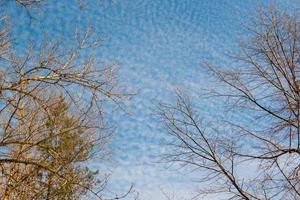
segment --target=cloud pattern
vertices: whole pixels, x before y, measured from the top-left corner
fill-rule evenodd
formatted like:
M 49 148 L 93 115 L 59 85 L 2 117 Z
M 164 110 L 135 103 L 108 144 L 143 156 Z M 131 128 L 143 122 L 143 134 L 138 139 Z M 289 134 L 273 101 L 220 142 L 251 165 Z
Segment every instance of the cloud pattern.
M 15 42 L 22 49 L 22 41 L 29 39 L 38 41 L 43 39 L 42 32 L 52 37 L 71 42 L 72 31 L 77 27 L 84 27 L 92 24 L 97 34 L 101 35 L 106 38 L 98 53 L 103 60 L 109 62 L 117 62 L 120 67 L 119 72 L 120 82 L 131 90 L 137 92 L 128 105 L 129 116 L 123 112 L 116 112 L 111 116 L 118 128 L 109 147 L 113 153 L 114 162 L 108 163 L 110 169 L 112 166 L 111 187 L 114 191 L 125 191 L 130 183 L 135 183 L 135 188 L 140 194 L 141 199 L 163 199 L 163 191 L 170 194 L 174 194 L 179 199 L 188 198 L 196 194 L 196 189 L 200 187 L 196 182 L 197 175 L 160 163 L 159 155 L 168 152 L 167 147 L 162 144 L 167 142 L 167 138 L 163 133 L 164 131 L 153 113 L 155 99 L 166 101 L 172 101 L 172 88 L 179 86 L 186 88 L 189 93 L 196 96 L 203 88 L 214 87 L 207 80 L 208 78 L 200 64 L 202 59 L 214 59 L 211 61 L 225 66 L 227 61 L 223 54 L 229 50 L 236 50 L 238 39 L 242 33 L 240 23 L 252 17 L 258 4 L 250 0 L 241 1 L 237 0 L 212 0 L 206 1 L 190 0 L 118 0 L 84 1 L 85 10 L 80 11 L 76 0 L 66 1 L 47 1 L 41 10 L 37 10 L 35 16 L 40 20 L 34 20 L 30 23 L 26 12 L 10 3 L 4 6 L 9 7 L 8 14 L 13 19 L 11 25 L 13 33 L 19 36 Z M 217 108 L 207 101 L 203 100 L 196 103 L 204 114 L 211 115 Z M 287 8 L 295 6 L 297 1 L 275 1 L 281 6 Z M 96 168 L 103 168 L 103 164 L 95 160 L 91 165 Z M 260 1 L 262 5 L 267 5 L 268 1 Z

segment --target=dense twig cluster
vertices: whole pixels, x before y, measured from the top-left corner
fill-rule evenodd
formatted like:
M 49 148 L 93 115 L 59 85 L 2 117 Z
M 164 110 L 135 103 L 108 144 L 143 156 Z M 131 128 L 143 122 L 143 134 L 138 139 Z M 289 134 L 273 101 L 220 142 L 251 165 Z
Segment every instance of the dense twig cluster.
M 211 182 L 210 187 L 202 191 L 201 194 L 214 193 L 228 194 L 230 199 L 300 199 L 300 178 L 299 174 L 300 152 L 300 23 L 297 13 L 290 15 L 272 8 L 267 11 L 261 11 L 258 19 L 253 26 L 247 27 L 252 35 L 247 44 L 241 46 L 241 55 L 233 56 L 234 62 L 240 64 L 235 68 L 223 71 L 209 64 L 205 64 L 215 77 L 228 88 L 220 87 L 210 92 L 213 96 L 226 97 L 232 104 L 233 111 L 240 112 L 240 119 L 227 120 L 226 124 L 221 123 L 219 128 L 203 127 L 198 115 L 186 96 L 179 92 L 177 94 L 177 102 L 173 104 L 160 104 L 159 109 L 160 115 L 170 135 L 176 139 L 173 145 L 173 151 L 167 157 L 168 161 L 175 161 L 206 170 L 206 176 L 201 180 Z M 244 177 L 244 173 L 239 172 L 240 165 L 247 165 L 251 163 L 257 169 L 247 169 L 253 173 L 250 177 Z M 241 120 L 242 116 L 248 116 Z M 252 119 L 245 123 L 246 119 Z
M 42 44 L 36 44 L 29 47 L 23 55 L 16 54 L 15 47 L 10 41 L 9 30 L 5 25 L 5 21 L 3 19 L 0 34 L 0 180 L 1 184 L 0 195 L 3 199 L 79 199 L 83 196 L 92 194 L 99 199 L 104 199 L 103 194 L 107 181 L 107 177 L 98 176 L 96 171 L 86 168 L 86 162 L 96 155 L 100 159 L 107 155 L 104 147 L 113 130 L 105 122 L 104 118 L 103 101 L 112 101 L 118 106 L 126 95 L 119 92 L 115 74 L 115 65 L 107 66 L 100 62 L 93 56 L 82 55 L 86 49 L 96 48 L 100 40 L 91 38 L 91 28 L 82 34 L 77 33 L 75 40 L 78 45 L 68 49 L 61 45 L 52 41 Z M 20 1 L 16 2 L 26 7 L 41 1 Z

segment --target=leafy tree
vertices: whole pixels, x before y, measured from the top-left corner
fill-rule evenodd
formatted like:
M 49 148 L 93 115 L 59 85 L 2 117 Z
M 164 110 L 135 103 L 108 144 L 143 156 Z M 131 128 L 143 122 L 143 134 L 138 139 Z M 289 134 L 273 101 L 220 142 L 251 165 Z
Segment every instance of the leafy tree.
M 113 102 L 114 105 L 121 106 L 122 102 L 128 95 L 119 90 L 115 75 L 115 65 L 104 65 L 98 60 L 94 50 L 98 44 L 98 38 L 93 36 L 91 28 L 81 34 L 77 33 L 71 48 L 67 48 L 58 42 L 50 41 L 46 43 L 29 46 L 23 54 L 16 53 L 17 48 L 12 41 L 9 28 L 5 25 L 7 18 L 3 18 L 0 27 L 0 180 L 1 184 L 0 191 L 0 196 L 4 199 L 79 199 L 92 194 L 93 198 L 104 199 L 104 190 L 107 183 L 107 176 L 87 168 L 88 161 L 96 156 L 100 160 L 106 156 L 105 144 L 110 137 L 113 130 L 105 120 L 104 102 Z M 42 1 L 21 1 L 15 1 L 26 8 Z M 118 196 L 114 199 L 122 198 Z

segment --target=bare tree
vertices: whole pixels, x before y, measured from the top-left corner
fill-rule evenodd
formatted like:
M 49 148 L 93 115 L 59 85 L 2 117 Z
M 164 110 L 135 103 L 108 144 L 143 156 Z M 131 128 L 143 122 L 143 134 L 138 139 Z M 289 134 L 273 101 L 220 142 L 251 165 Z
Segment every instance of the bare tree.
M 107 183 L 107 175 L 97 176 L 97 172 L 87 168 L 87 162 L 92 158 L 103 159 L 107 154 L 104 147 L 114 129 L 105 119 L 105 111 L 102 104 L 107 101 L 117 106 L 121 106 L 124 99 L 128 97 L 118 85 L 115 73 L 116 66 L 103 64 L 90 52 L 99 44 L 99 40 L 93 37 L 91 29 L 81 33 L 76 33 L 73 41 L 77 43 L 69 48 L 57 42 L 52 41 L 42 44 L 34 44 L 29 46 L 24 54 L 17 54 L 3 18 L 0 33 L 0 178 L 0 195 L 2 199 L 79 199 L 86 195 L 92 194 L 95 198 L 105 199 L 103 191 Z M 30 5 L 40 1 L 16 1 L 25 6 Z M 118 196 L 111 199 L 119 199 L 125 196 Z
M 210 182 L 209 187 L 202 190 L 201 194 L 213 193 L 229 199 L 300 199 L 300 178 L 299 174 L 300 160 L 300 76 L 300 24 L 299 13 L 295 12 L 291 14 L 272 8 L 268 10 L 261 10 L 257 20 L 246 28 L 252 36 L 241 46 L 240 55 L 230 57 L 234 60 L 232 66 L 224 70 L 207 63 L 205 65 L 218 81 L 218 87 L 209 94 L 225 98 L 235 112 L 239 112 L 239 117 L 234 118 L 206 126 L 199 114 L 194 108 L 188 97 L 181 92 L 177 92 L 176 104 L 167 104 L 161 103 L 159 107 L 159 113 L 167 131 L 173 137 L 172 150 L 166 157 L 169 162 L 178 162 L 205 171 L 205 176 L 200 180 Z M 251 175 L 245 176 L 246 172 L 241 172 L 242 167 L 250 171 Z M 253 167 L 244 167 L 250 164 Z

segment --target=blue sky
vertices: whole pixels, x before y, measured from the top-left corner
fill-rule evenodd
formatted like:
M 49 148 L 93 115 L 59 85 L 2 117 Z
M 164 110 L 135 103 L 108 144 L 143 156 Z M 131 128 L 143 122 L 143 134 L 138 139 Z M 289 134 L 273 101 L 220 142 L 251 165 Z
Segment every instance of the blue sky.
M 39 20 L 33 20 L 30 25 L 25 11 L 21 8 L 15 8 L 10 2 L 5 5 L 10 8 L 8 14 L 12 20 L 12 32 L 19 37 L 14 41 L 21 51 L 24 46 L 24 41 L 30 40 L 41 41 L 45 33 L 50 37 L 67 42 L 72 42 L 71 36 L 76 27 L 83 28 L 92 25 L 97 35 L 103 36 L 105 40 L 96 54 L 104 61 L 108 63 L 118 63 L 120 84 L 137 93 L 128 104 L 129 116 L 123 112 L 115 112 L 111 117 L 118 127 L 109 147 L 113 154 L 113 162 L 105 164 L 112 169 L 111 186 L 115 191 L 124 191 L 129 184 L 134 183 L 136 189 L 140 194 L 141 199 L 163 199 L 162 190 L 168 193 L 176 195 L 180 200 L 183 196 L 187 198 L 192 197 L 201 186 L 196 183 L 196 176 L 183 169 L 179 170 L 158 162 L 161 154 L 165 153 L 168 149 L 161 144 L 167 143 L 167 138 L 163 133 L 164 131 L 153 113 L 154 104 L 155 100 L 172 101 L 172 88 L 179 86 L 184 88 L 192 95 L 197 96 L 204 88 L 213 87 L 201 66 L 201 60 L 207 59 L 222 66 L 229 64 L 224 54 L 229 51 L 238 51 L 237 44 L 243 33 L 241 23 L 246 22 L 255 15 L 255 8 L 259 5 L 268 5 L 268 1 L 232 0 L 116 0 L 104 0 L 86 1 L 85 9 L 80 11 L 76 0 L 59 1 L 51 0 L 45 2 L 40 9 L 32 14 Z M 198 101 L 198 106 L 205 115 L 211 116 L 215 114 L 216 106 L 206 100 Z M 297 5 L 297 1 L 285 1 L 273 1 L 279 8 L 290 9 Z M 93 167 L 102 168 L 104 163 L 93 161 Z

